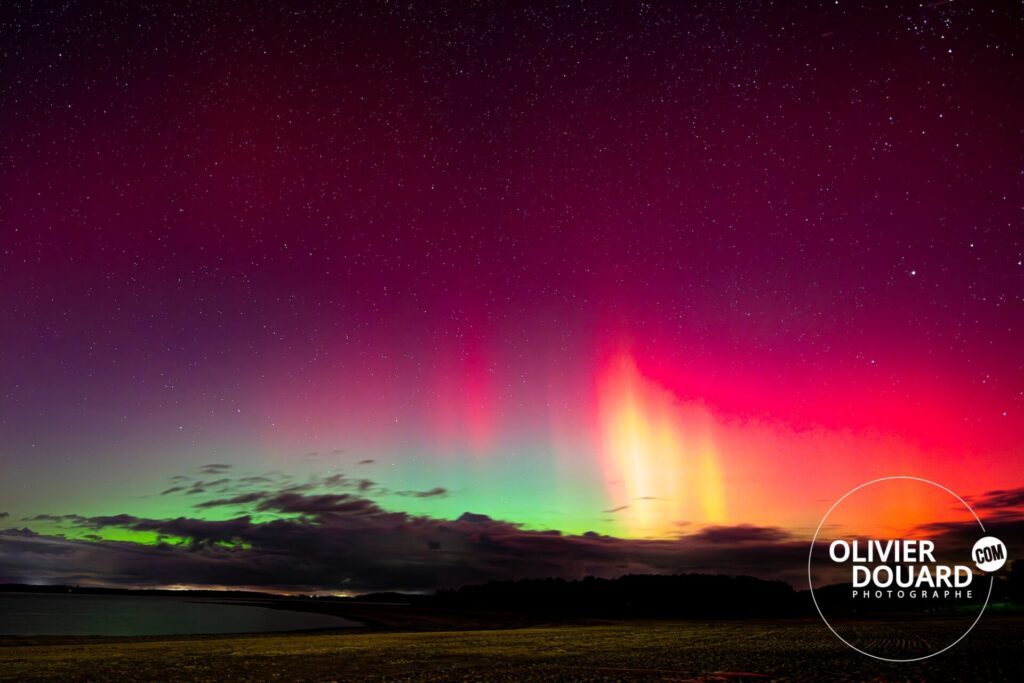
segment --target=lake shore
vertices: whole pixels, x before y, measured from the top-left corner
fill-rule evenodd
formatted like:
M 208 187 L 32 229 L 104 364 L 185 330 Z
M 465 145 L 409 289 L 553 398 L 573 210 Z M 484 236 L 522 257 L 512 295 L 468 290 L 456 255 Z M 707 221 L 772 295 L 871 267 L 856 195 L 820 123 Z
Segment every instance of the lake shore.
M 121 595 L 0 592 L 0 637 L 119 637 L 269 633 L 352 628 L 363 624 L 324 611 L 283 609 L 278 601 L 264 600 L 213 599 L 209 597 L 188 595 Z

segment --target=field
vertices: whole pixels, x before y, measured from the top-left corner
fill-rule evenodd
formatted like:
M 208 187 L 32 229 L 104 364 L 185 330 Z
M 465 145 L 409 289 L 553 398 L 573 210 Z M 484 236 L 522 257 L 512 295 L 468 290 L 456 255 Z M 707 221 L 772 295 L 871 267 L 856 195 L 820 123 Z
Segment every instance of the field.
M 1021 652 L 1024 619 L 995 616 L 984 620 L 967 639 L 945 654 L 914 664 L 885 664 L 848 651 L 818 621 L 698 623 L 623 623 L 602 625 L 534 627 L 518 629 L 399 633 L 334 633 L 237 637 L 134 639 L 65 639 L 61 641 L 6 641 L 0 644 L 0 680 L 226 681 L 231 680 L 328 681 L 388 680 L 401 681 L 820 681 L 935 681 L 1024 680 Z

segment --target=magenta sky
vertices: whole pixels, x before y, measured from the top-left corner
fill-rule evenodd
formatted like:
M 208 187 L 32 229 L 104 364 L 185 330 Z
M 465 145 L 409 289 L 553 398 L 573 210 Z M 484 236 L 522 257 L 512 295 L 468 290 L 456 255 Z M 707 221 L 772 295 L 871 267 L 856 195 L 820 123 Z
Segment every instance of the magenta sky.
M 381 6 L 365 3 L 291 11 L 268 4 L 205 3 L 187 11 L 74 4 L 68 9 L 4 7 L 0 125 L 0 506 L 18 527 L 35 514 L 231 517 L 166 491 L 170 478 L 219 462 L 242 474 L 363 478 L 383 508 L 447 520 L 468 511 L 539 529 L 664 538 L 714 525 L 756 525 L 804 535 L 835 496 L 876 475 L 911 474 L 935 478 L 969 497 L 1020 486 L 1024 422 L 1021 77 L 1021 8 L 989 9 L 966 3 L 881 8 L 586 4 L 563 6 Z

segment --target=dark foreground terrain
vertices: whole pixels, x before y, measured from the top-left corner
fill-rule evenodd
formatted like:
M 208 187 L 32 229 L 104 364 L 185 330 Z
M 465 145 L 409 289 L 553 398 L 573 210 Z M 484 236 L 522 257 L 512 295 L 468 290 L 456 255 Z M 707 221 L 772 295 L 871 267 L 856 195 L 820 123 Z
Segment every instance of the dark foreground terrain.
M 700 623 L 692 622 L 637 622 L 601 625 L 539 626 L 520 629 L 390 633 L 335 633 L 204 638 L 8 640 L 0 644 L 0 680 L 122 681 L 226 681 L 241 680 L 318 681 L 399 680 L 420 681 L 600 681 L 1017 681 L 1024 680 L 1024 664 L 1021 660 L 1024 618 L 991 616 L 984 619 L 964 641 L 943 655 L 912 664 L 886 664 L 849 651 L 816 620 Z

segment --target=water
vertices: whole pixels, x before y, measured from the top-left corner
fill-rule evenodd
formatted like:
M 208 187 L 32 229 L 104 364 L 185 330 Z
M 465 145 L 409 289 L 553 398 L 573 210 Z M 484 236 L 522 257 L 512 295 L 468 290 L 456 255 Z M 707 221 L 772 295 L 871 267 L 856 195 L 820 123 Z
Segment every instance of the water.
M 138 636 L 149 635 L 250 633 L 350 627 L 361 625 L 343 618 L 328 615 L 268 608 L 213 600 L 167 596 L 141 597 L 137 596 L 62 594 L 0 593 L 0 635 Z

